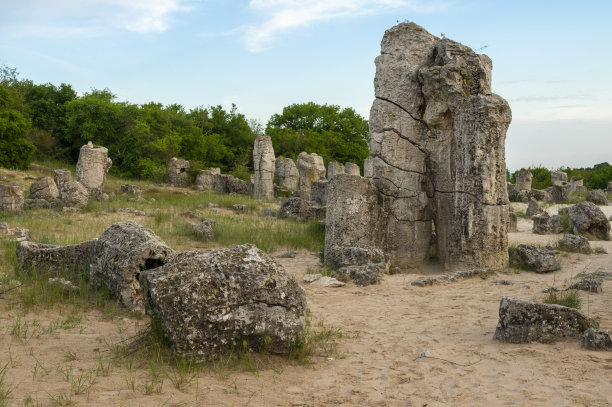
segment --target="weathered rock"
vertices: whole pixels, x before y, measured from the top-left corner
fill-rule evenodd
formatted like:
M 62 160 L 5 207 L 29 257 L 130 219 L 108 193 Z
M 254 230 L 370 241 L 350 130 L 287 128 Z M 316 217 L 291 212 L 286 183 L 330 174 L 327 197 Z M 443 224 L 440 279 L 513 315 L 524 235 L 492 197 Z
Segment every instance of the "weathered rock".
M 344 174 L 345 172 L 345 168 L 342 164 L 337 161 L 331 161 L 328 163 L 327 172 L 327 179 L 331 181 L 332 177 L 338 174 Z
M 200 211 L 194 210 L 190 210 L 183 212 L 183 214 L 182 215 L 189 218 L 201 220 L 204 216 Z
M 502 342 L 517 343 L 528 343 L 533 342 L 550 343 L 567 338 L 578 338 L 593 322 L 578 310 L 560 305 L 537 303 L 504 296 L 501 300 L 499 311 L 499 321 L 493 338 Z
M 559 202 L 557 203 L 565 202 L 569 202 L 571 199 L 571 187 L 569 183 L 565 182 L 560 182 L 560 181 L 552 185 L 551 197 L 553 202 Z
M 215 173 L 210 170 L 203 170 L 198 173 L 195 181 L 195 185 L 200 187 L 204 190 L 213 190 L 214 188 Z
M 236 212 L 241 213 L 245 213 L 247 210 L 247 206 L 243 204 L 233 204 L 231 208 Z
M 543 212 L 543 211 L 540 207 L 537 200 L 535 198 L 531 197 L 529 200 L 529 202 L 525 215 L 530 218 L 534 216 Z
M 136 195 L 140 195 L 142 192 L 141 188 L 137 185 L 133 185 L 123 184 L 125 185 L 121 185 L 120 190 L 122 194 Z
M 583 279 L 571 284 L 568 288 L 568 290 L 581 290 L 590 292 L 594 293 L 598 293 L 602 292 L 602 280 L 598 279 Z
M 586 349 L 593 350 L 604 350 L 608 351 L 612 350 L 612 331 L 608 330 L 589 328 L 583 333 L 581 340 L 581 347 Z
M 48 201 L 44 199 L 25 199 L 24 202 L 24 208 L 29 209 L 54 208 L 58 206 L 58 202 L 54 200 L 55 201 Z
M 527 190 L 527 191 L 531 190 L 532 180 L 533 176 L 531 172 L 523 168 L 517 172 L 516 177 L 516 185 L 519 190 Z
M 532 189 L 529 193 L 529 198 L 533 198 L 538 201 L 541 202 L 547 202 L 551 200 L 552 198 L 550 193 L 544 190 L 542 190 Z
M 508 196 L 506 187 L 505 134 L 511 119 L 510 108 L 505 100 L 491 92 L 491 60 L 452 40 L 435 37 L 414 23 L 402 23 L 386 31 L 381 44 L 381 55 L 376 58 L 375 99 L 370 114 L 370 152 L 373 168 L 373 179 L 383 200 L 383 210 L 387 217 L 376 226 L 385 236 L 382 246 L 389 255 L 393 266 L 402 269 L 418 266 L 429 261 L 430 241 L 433 223 L 436 227 L 438 260 L 446 269 L 465 268 L 484 268 L 501 269 L 507 265 L 507 234 L 509 226 Z
M 453 283 L 467 278 L 480 277 L 485 279 L 496 273 L 492 270 L 484 269 L 476 269 L 472 270 L 466 270 L 446 273 L 441 275 L 437 275 L 429 277 L 425 277 L 415 280 L 410 283 L 411 285 L 420 287 L 431 286 L 441 283 Z M 508 285 L 512 283 L 504 280 L 498 280 L 497 284 Z
M 318 205 L 314 202 L 298 197 L 291 197 L 284 201 L 280 208 L 279 217 L 284 218 L 293 218 L 301 221 L 314 220 L 320 220 L 325 219 L 325 208 Z
M 369 264 L 354 266 L 348 266 L 340 268 L 331 275 L 338 280 L 346 283 L 347 282 L 352 281 L 355 285 L 362 286 L 376 284 L 380 283 L 383 274 L 388 272 L 388 265 L 385 263 L 377 263 L 373 264 Z
M 388 259 L 384 252 L 380 249 L 367 246 L 332 246 L 331 249 L 332 252 L 329 257 L 326 252 L 326 263 L 333 267 L 340 268 L 354 265 L 359 266 L 371 264 L 387 264 Z
M 588 197 L 587 196 L 587 201 L 595 203 L 597 205 L 608 205 L 608 202 L 606 194 L 603 190 L 600 189 L 590 190 Z
M 373 175 L 373 164 L 372 157 L 368 157 L 364 159 L 364 177 L 371 178 Z
M 540 248 L 530 245 L 520 244 L 515 249 L 509 261 L 515 266 L 522 267 L 541 273 L 552 272 L 560 269 L 561 267 L 555 256 L 554 252 L 545 248 Z
M 573 192 L 580 190 L 583 186 L 583 179 L 582 177 L 572 176 L 570 180 L 570 185 L 572 193 Z
M 227 175 L 225 184 L 227 189 L 227 193 L 232 194 L 237 194 L 248 195 L 248 187 L 244 181 L 238 178 L 231 175 Z
M 279 187 L 291 191 L 297 191 L 299 182 L 299 175 L 297 167 L 295 163 L 292 159 L 280 156 L 276 159 L 275 164 L 275 174 L 277 181 Z
M 612 181 L 611 181 L 609 182 L 608 182 L 606 190 L 607 195 L 608 194 L 612 194 Z
M 341 287 L 346 285 L 346 283 L 340 281 L 335 278 L 326 276 L 323 276 L 311 282 L 310 284 L 319 286 L 336 288 L 337 287 Z
M 512 211 L 510 211 L 509 216 L 509 232 L 518 232 L 518 218 L 516 214 Z
M 344 172 L 345 174 L 354 175 L 360 176 L 361 175 L 359 166 L 356 164 L 350 162 L 346 162 L 344 168 Z
M 310 199 L 310 189 L 312 181 L 318 180 L 325 177 L 326 173 L 324 162 L 322 157 L 314 153 L 308 154 L 303 152 L 298 155 L 297 165 L 300 181 L 300 188 L 301 198 Z
M 18 242 L 29 241 L 30 237 L 30 233 L 28 229 L 19 227 L 11 228 L 8 223 L 0 222 L 0 235 L 5 239 L 13 240 L 12 237 Z
M 120 208 L 119 207 L 118 212 L 129 214 L 136 216 L 146 216 L 146 214 L 144 211 L 138 210 L 132 207 L 128 207 L 126 208 Z
M 589 240 L 585 237 L 577 235 L 569 234 L 565 234 L 563 238 L 557 242 L 557 246 L 559 250 L 573 252 L 577 252 L 589 254 L 591 251 Z
M 66 169 L 57 169 L 53 171 L 53 179 L 59 191 L 60 188 L 63 183 L 72 181 L 72 176 L 70 170 Z
M 188 172 L 190 165 L 189 161 L 174 157 L 170 160 L 168 173 L 170 182 L 172 186 L 177 187 L 183 187 L 187 186 L 188 181 L 189 177 Z
M 18 266 L 23 272 L 42 272 L 54 275 L 64 271 L 76 272 L 83 275 L 89 275 L 89 265 L 94 259 L 97 239 L 91 239 L 78 244 L 62 246 L 23 241 L 18 243 L 16 250 Z
M 306 305 L 306 296 L 299 284 L 272 258 L 253 246 L 247 244 L 230 249 L 202 250 L 181 253 L 163 266 L 142 275 L 141 280 L 146 301 L 147 313 L 160 321 L 164 334 L 179 355 L 201 359 L 210 359 L 245 343 L 250 348 L 256 350 L 264 349 L 273 353 L 286 353 L 303 330 Z
M 322 274 L 318 273 L 313 273 L 311 274 L 307 274 L 303 277 L 302 281 L 306 283 L 311 283 L 323 277 Z
M 99 238 L 95 248 L 95 259 L 90 268 L 90 283 L 95 286 L 105 284 L 122 305 L 131 310 L 143 311 L 144 307 L 139 278 L 143 274 L 150 270 L 165 264 L 175 255 L 174 251 L 170 248 L 151 230 L 131 221 L 112 224 Z
M 88 204 L 89 198 L 89 194 L 86 188 L 80 182 L 76 181 L 69 181 L 63 183 L 60 187 L 60 199 L 64 207 L 73 208 L 79 209 L 83 207 Z
M 35 199 L 53 200 L 58 199 L 59 195 L 59 191 L 54 181 L 51 177 L 43 177 L 31 184 L 30 189 L 30 198 Z
M 568 178 L 567 173 L 566 173 L 562 171 L 552 171 L 551 174 L 551 185 L 555 186 L 554 185 L 562 183 L 566 183 L 568 182 Z
M 519 194 L 520 190 L 518 188 L 516 184 L 513 184 L 509 182 L 506 183 L 507 194 L 510 201 L 517 202 L 521 201 Z
M 106 175 L 112 165 L 112 161 L 108 156 L 108 149 L 104 147 L 100 147 L 94 148 L 90 141 L 88 144 L 81 147 L 76 168 L 76 173 L 77 181 L 81 183 L 87 190 L 90 195 L 97 196 L 103 192 Z
M 315 202 L 320 205 L 326 205 L 327 198 L 327 194 L 328 182 L 326 179 L 319 179 L 321 180 L 316 180 L 311 183 L 311 200 Z
M 600 208 L 592 202 L 581 202 L 568 208 L 561 208 L 558 213 L 562 215 L 567 214 L 571 223 L 573 229 L 573 233 L 579 235 L 583 235 L 592 240 L 610 240 L 610 223 Z
M 20 184 L 12 183 L 10 184 L 0 184 L 0 210 L 11 212 L 19 212 L 23 210 L 24 200 L 24 193 L 23 189 Z
M 547 212 L 543 211 L 538 214 L 532 217 L 533 223 L 533 233 L 540 234 L 557 234 L 563 232 L 562 220 L 561 216 L 557 215 L 549 216 Z
M 253 196 L 257 198 L 270 199 L 274 199 L 274 185 L 275 157 L 271 137 L 259 135 L 255 139 L 253 151 L 254 177 L 254 187 Z
M 215 222 L 214 220 L 203 220 L 202 222 L 198 223 L 189 222 L 188 224 L 191 231 L 197 236 L 206 240 L 212 240 L 214 237 L 214 233 L 213 226 Z
M 70 281 L 63 278 L 49 278 L 48 280 L 48 284 L 52 287 L 58 287 L 62 290 L 66 291 L 73 292 L 79 291 L 79 287 Z

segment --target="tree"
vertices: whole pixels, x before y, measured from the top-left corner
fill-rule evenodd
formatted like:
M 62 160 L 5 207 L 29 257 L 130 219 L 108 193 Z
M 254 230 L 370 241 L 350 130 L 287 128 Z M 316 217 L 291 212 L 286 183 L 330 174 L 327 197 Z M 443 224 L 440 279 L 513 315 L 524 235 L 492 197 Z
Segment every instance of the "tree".
M 7 168 L 28 169 L 35 147 L 25 139 L 31 126 L 29 119 L 24 118 L 22 114 L 15 110 L 9 110 L 0 112 L 0 166 Z

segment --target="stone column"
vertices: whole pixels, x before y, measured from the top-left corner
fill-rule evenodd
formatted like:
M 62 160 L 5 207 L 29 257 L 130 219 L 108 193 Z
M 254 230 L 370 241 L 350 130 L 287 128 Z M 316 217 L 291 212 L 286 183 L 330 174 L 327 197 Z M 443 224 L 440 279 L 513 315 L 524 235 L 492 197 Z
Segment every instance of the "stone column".
M 112 165 L 112 161 L 108 156 L 108 149 L 104 147 L 98 147 L 96 149 L 90 141 L 88 144 L 81 147 L 79 157 L 76 168 L 77 181 L 81 183 L 86 188 L 90 195 L 98 196 L 103 192 L 106 175 Z
M 20 212 L 23 210 L 24 200 L 24 191 L 21 185 L 14 183 L 8 184 L 0 184 L 0 210 L 10 212 Z
M 271 137 L 258 135 L 255 140 L 253 152 L 254 172 L 254 191 L 253 195 L 257 198 L 270 199 L 274 199 L 274 185 L 275 157 Z
M 299 181 L 299 174 L 295 162 L 291 159 L 280 156 L 276 159 L 275 166 L 275 174 L 277 181 L 279 187 L 291 191 L 298 191 Z
M 345 172 L 345 167 L 337 161 L 332 161 L 328 163 L 327 172 L 327 176 L 330 181 L 332 177 L 337 174 L 344 174 Z
M 190 164 L 188 160 L 179 159 L 174 157 L 170 160 L 169 167 L 169 179 L 172 186 L 177 187 L 183 187 L 187 186 L 188 180 L 188 171 L 190 167 Z
M 567 173 L 566 173 L 562 171 L 555 171 L 551 172 L 551 185 L 554 185 L 560 183 L 567 182 L 568 180 Z
M 300 181 L 300 193 L 303 198 L 310 199 L 310 194 L 311 182 L 325 177 L 326 171 L 322 157 L 314 153 L 309 154 L 305 152 L 303 152 L 298 155 L 297 165 Z
M 521 190 L 531 190 L 532 180 L 533 176 L 531 172 L 523 168 L 523 169 L 519 170 L 516 175 L 516 184 L 518 189 Z
M 345 171 L 343 171 L 347 174 L 354 175 L 361 175 L 360 173 L 360 169 L 358 165 L 353 163 L 347 162 L 344 167 L 345 167 Z

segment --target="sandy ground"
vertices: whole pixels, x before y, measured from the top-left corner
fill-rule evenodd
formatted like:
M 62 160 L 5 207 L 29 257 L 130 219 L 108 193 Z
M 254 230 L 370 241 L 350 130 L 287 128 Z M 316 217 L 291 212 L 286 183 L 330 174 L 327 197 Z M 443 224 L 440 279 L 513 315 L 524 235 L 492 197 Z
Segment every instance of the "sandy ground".
M 609 251 L 606 255 L 560 254 L 562 270 L 549 274 L 509 271 L 486 279 L 474 278 L 455 283 L 422 288 L 409 285 L 418 274 L 388 275 L 378 286 L 331 288 L 305 286 L 313 321 L 342 329 L 344 336 L 339 342 L 338 353 L 329 358 L 315 358 L 309 367 L 277 359 L 277 367 L 254 372 L 230 372 L 226 375 L 203 374 L 181 391 L 174 388 L 168 379 L 164 382 L 161 394 L 144 395 L 144 386 L 149 378 L 146 370 L 115 367 L 108 377 L 98 377 L 88 393 L 72 397 L 78 405 L 97 406 L 391 406 L 607 406 L 612 405 L 612 353 L 582 350 L 577 340 L 551 344 L 503 344 L 492 339 L 497 322 L 500 296 L 507 295 L 529 300 L 543 298 L 542 290 L 548 286 L 566 287 L 579 272 L 612 271 L 612 242 L 593 242 Z M 104 321 L 98 312 L 89 312 L 79 326 L 20 340 L 9 334 L 18 314 L 14 309 L 0 314 L 0 367 L 8 362 L 6 381 L 17 386 L 8 405 L 23 405 L 27 395 L 41 406 L 59 405 L 48 397 L 70 392 L 70 384 L 62 378 L 61 370 L 71 366 L 74 373 L 82 374 L 98 366 L 98 355 L 109 361 L 104 342 L 118 340 L 135 331 L 142 321 L 128 319 Z M 602 327 L 612 327 L 612 282 L 606 281 L 603 294 L 583 294 L 583 311 L 591 316 L 600 316 Z M 518 233 L 509 234 L 509 242 L 546 244 L 557 240 L 561 235 L 538 236 L 531 233 L 531 220 L 520 219 Z M 309 267 L 317 268 L 318 257 L 301 251 L 294 259 L 278 259 L 292 275 L 301 278 Z M 38 319 L 43 327 L 66 315 L 28 313 L 23 319 Z M 67 351 L 75 352 L 76 360 L 68 361 Z M 500 285 L 497 280 L 509 280 L 511 285 Z M 429 351 L 429 356 L 417 358 L 422 351 Z M 603 208 L 609 217 L 612 206 Z

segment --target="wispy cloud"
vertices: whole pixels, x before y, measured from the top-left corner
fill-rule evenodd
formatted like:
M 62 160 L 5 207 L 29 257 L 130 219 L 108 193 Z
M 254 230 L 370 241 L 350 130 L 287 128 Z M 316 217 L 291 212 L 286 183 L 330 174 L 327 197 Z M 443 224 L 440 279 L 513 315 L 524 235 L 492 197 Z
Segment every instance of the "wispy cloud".
M 7 9 L 4 17 L 0 17 L 0 22 L 13 33 L 35 36 L 48 35 L 64 36 L 73 34 L 84 35 L 99 34 L 118 29 L 144 34 L 165 32 L 171 25 L 174 17 L 177 13 L 188 11 L 193 7 L 189 5 L 198 0 L 38 0 L 20 0 Z
M 264 21 L 260 24 L 248 27 L 244 37 L 246 48 L 252 52 L 258 52 L 262 50 L 284 32 L 293 28 L 306 27 L 316 22 L 327 21 L 339 18 L 353 17 L 380 13 L 397 8 L 408 8 L 414 10 L 423 10 L 427 8 L 411 0 L 250 0 L 249 7 L 254 11 L 264 16 Z

